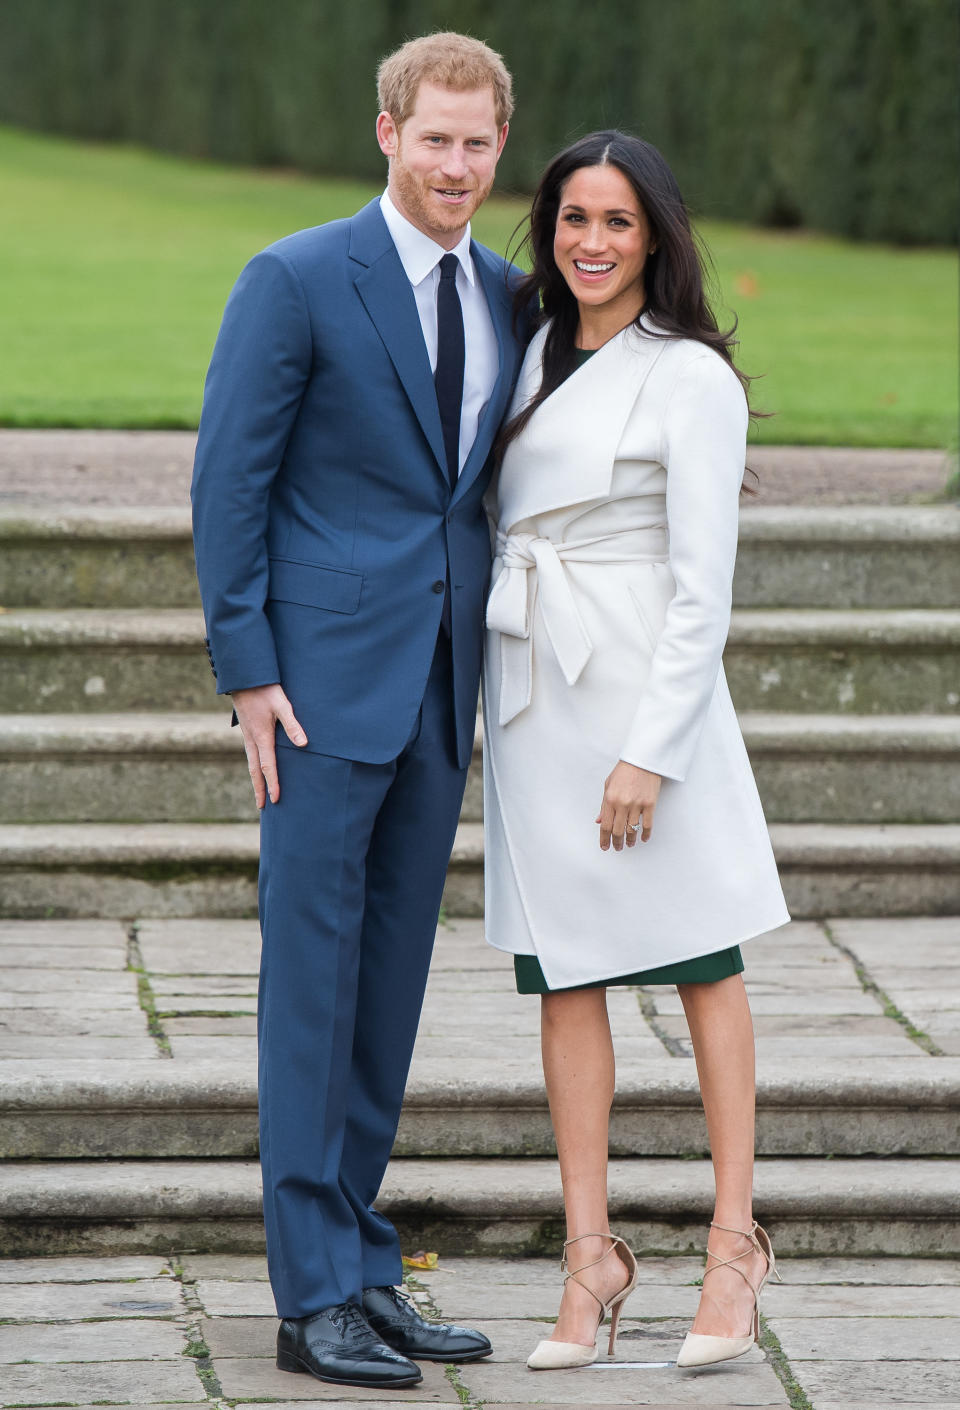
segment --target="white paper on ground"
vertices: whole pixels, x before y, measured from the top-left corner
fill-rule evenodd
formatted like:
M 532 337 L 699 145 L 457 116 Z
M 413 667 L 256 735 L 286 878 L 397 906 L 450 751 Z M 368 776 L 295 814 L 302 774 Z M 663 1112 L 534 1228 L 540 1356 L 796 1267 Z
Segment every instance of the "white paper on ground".
M 669 1361 L 662 1362 L 597 1361 L 581 1369 L 594 1370 L 658 1369 L 672 1367 L 675 1363 Z

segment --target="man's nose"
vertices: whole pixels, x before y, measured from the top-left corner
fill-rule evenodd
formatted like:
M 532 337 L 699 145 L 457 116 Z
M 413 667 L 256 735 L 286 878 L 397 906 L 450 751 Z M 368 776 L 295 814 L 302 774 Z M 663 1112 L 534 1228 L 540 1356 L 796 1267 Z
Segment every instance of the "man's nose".
M 457 178 L 464 176 L 468 170 L 465 149 L 461 146 L 451 146 L 444 155 L 442 170 L 445 176 Z

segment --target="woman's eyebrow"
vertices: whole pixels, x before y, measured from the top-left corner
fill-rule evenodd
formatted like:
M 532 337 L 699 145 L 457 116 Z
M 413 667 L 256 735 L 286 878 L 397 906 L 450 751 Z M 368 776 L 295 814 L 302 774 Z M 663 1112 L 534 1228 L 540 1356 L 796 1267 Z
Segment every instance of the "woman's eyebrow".
M 626 208 L 610 208 L 603 213 L 606 215 L 627 215 L 635 218 L 637 213 Z M 570 210 L 583 212 L 584 208 L 574 203 L 565 202 L 561 206 L 560 210 Z

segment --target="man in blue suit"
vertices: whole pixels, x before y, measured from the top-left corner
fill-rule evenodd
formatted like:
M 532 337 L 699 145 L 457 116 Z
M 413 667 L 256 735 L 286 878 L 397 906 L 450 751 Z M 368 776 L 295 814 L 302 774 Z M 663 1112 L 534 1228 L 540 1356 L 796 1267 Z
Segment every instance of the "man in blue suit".
M 352 218 L 299 232 L 267 248 L 248 264 L 229 298 L 206 383 L 192 491 L 198 572 L 217 691 L 232 694 L 261 818 L 260 912 L 263 941 L 259 1011 L 260 1142 L 269 1269 L 279 1317 L 277 1366 L 342 1384 L 390 1388 L 420 1381 L 416 1360 L 469 1361 L 490 1353 L 481 1333 L 423 1321 L 396 1286 L 403 1280 L 397 1232 L 373 1207 L 394 1141 L 473 741 L 491 543 L 482 502 L 495 434 L 508 405 L 523 351 L 512 328 L 512 267 L 470 238 L 469 220 L 491 188 L 512 109 L 511 80 L 499 56 L 477 40 L 440 33 L 404 45 L 380 65 L 377 139 L 389 162 L 388 190 Z

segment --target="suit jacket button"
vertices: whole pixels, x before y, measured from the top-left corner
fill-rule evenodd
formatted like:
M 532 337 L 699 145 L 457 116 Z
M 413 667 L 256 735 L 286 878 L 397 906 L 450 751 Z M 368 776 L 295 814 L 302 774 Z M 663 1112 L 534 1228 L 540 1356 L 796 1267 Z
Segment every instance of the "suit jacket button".
M 434 582 L 431 590 L 436 594 L 444 593 L 445 585 L 441 579 Z

